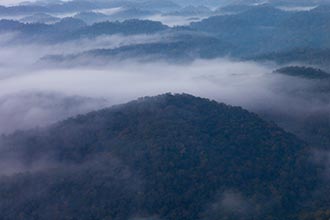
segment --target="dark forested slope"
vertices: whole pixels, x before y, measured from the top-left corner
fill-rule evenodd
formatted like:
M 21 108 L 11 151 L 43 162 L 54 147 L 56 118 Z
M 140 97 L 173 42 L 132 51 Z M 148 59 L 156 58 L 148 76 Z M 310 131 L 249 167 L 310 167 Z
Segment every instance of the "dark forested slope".
M 255 115 L 238 107 L 233 107 L 188 95 L 166 95 L 141 99 L 125 104 L 69 119 L 45 129 L 17 133 L 2 138 L 1 159 L 1 172 L 8 175 L 0 178 L 0 207 L 1 219 L 7 220 L 12 219 L 77 219 L 81 220 L 102 219 L 137 219 L 142 218 L 181 219 L 295 219 L 308 199 L 315 186 L 311 178 L 314 174 L 309 165 L 303 143 L 273 124 L 267 123 Z
M 310 79 L 328 79 L 330 76 L 330 74 L 320 69 L 311 67 L 299 66 L 286 66 L 288 67 L 283 67 L 276 70 L 273 72 L 290 76 L 297 77 L 305 78 Z

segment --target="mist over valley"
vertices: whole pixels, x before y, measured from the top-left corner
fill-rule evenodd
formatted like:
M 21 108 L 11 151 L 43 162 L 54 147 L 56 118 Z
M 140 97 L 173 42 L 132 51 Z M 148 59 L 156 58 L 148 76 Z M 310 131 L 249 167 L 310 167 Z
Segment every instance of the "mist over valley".
M 327 220 L 330 216 L 329 184 L 330 170 L 330 34 L 330 3 L 326 0 L 301 1 L 281 0 L 260 1 L 194 0 L 74 0 L 70 1 L 50 0 L 19 2 L 2 0 L 0 9 L 0 219 L 9 220 L 25 219 L 38 220 L 66 219 L 93 220 L 177 219 L 184 220 L 241 220 Z

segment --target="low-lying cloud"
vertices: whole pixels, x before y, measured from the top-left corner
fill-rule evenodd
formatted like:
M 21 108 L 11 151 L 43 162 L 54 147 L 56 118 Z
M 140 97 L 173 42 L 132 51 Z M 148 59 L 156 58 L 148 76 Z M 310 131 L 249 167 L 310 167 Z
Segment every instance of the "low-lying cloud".
M 140 35 L 128 37 L 117 35 L 86 39 L 51 45 L 47 44 L 26 43 L 15 46 L 7 43 L 16 34 L 9 34 L 0 41 L 1 50 L 0 55 L 0 98 L 2 105 L 0 105 L 0 120 L 4 125 L 0 127 L 0 132 L 10 132 L 16 129 L 27 129 L 34 126 L 45 125 L 69 116 L 100 108 L 106 105 L 87 99 L 82 103 L 71 108 L 62 106 L 66 97 L 89 97 L 95 100 L 105 100 L 107 106 L 126 102 L 142 96 L 151 96 L 168 92 L 177 93 L 189 93 L 193 95 L 210 98 L 228 104 L 241 106 L 262 115 L 271 115 L 271 119 L 276 119 L 279 124 L 285 127 L 293 118 L 298 120 L 312 114 L 321 112 L 328 113 L 330 100 L 326 89 L 321 92 L 315 90 L 322 84 L 321 82 L 273 73 L 274 69 L 279 68 L 274 64 L 239 61 L 226 58 L 207 60 L 196 59 L 191 62 L 177 64 L 166 61 L 139 62 L 133 59 L 113 60 L 107 64 L 97 65 L 99 58 L 89 57 L 88 61 L 81 59 L 69 67 L 60 67 L 46 62 L 38 63 L 41 58 L 48 54 L 73 54 L 92 49 L 105 48 L 115 48 L 126 45 L 155 42 L 164 40 L 164 36 L 154 35 Z M 21 95 L 23 94 L 47 94 L 61 94 L 53 100 L 38 95 L 38 102 L 33 95 Z M 85 108 L 89 100 L 92 107 Z
M 216 200 L 211 204 L 209 206 L 206 210 L 204 214 L 204 218 L 202 218 L 206 220 L 211 219 L 221 219 L 225 218 L 240 219 L 244 219 L 251 215 L 256 216 L 259 214 L 256 210 L 256 206 L 255 201 L 241 194 L 239 191 L 228 190 L 223 192 L 216 196 Z
M 106 100 L 100 99 L 95 99 L 77 96 L 67 96 L 56 93 L 49 93 L 45 92 L 24 92 L 1 96 L 0 99 L 0 134 L 6 134 L 11 133 L 18 129 L 30 129 L 39 126 L 45 126 L 78 114 L 82 114 L 107 106 Z
M 172 64 L 165 62 L 143 63 L 131 61 L 120 61 L 120 63 L 102 67 L 91 67 L 63 69 L 59 68 L 45 69 L 35 69 L 2 78 L 0 82 L 0 94 L 24 93 L 30 91 L 41 93 L 47 92 L 58 93 L 69 96 L 76 96 L 106 99 L 109 105 L 123 103 L 142 96 L 151 96 L 168 92 L 177 93 L 187 93 L 202 97 L 206 97 L 229 104 L 242 106 L 252 111 L 269 110 L 280 112 L 295 112 L 294 115 L 306 114 L 310 111 L 319 110 L 329 105 L 325 102 L 317 99 L 313 95 L 307 96 L 312 89 L 313 84 L 306 80 L 294 78 L 272 73 L 272 66 L 258 64 L 251 62 L 241 62 L 225 59 L 197 60 L 191 63 L 181 64 Z M 35 117 L 43 116 L 42 112 L 35 112 Z M 23 104 L 25 106 L 37 104 L 32 102 Z M 59 112 L 63 112 L 63 107 L 59 105 L 53 108 L 62 108 Z M 21 108 L 14 104 L 13 108 Z M 8 106 L 6 112 L 11 112 Z

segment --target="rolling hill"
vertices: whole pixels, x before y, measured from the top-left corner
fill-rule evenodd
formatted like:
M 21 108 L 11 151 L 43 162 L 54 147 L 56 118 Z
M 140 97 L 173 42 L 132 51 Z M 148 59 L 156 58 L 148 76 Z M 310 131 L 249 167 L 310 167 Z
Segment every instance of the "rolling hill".
M 258 116 L 243 109 L 184 94 L 180 95 L 165 94 L 160 96 L 142 98 L 132 102 L 68 119 L 47 128 L 15 133 L 1 138 L 1 172 L 4 176 L 0 177 L 0 209 L 3 219 L 78 219 L 82 220 L 100 219 L 226 219 L 296 219 L 316 186 L 314 168 L 309 164 L 305 145 L 291 134 L 287 133 L 273 124 L 261 120 Z

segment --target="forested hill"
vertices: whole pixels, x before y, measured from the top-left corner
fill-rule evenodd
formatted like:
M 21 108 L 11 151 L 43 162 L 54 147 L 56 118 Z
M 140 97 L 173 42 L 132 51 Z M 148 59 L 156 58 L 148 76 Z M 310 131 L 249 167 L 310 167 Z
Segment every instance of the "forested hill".
M 310 79 L 328 79 L 330 78 L 330 74 L 320 69 L 315 68 L 311 67 L 297 66 L 286 66 L 288 67 L 283 67 L 278 69 L 273 72 L 277 73 L 284 74 L 289 76 L 305 78 Z
M 1 172 L 7 175 L 0 178 L 0 211 L 3 220 L 35 219 L 62 220 L 77 219 L 81 220 L 102 219 L 178 219 L 182 220 L 199 219 L 296 219 L 309 200 L 316 184 L 313 179 L 316 175 L 308 162 L 304 144 L 293 136 L 274 125 L 261 120 L 258 116 L 243 109 L 188 95 L 176 95 L 166 94 L 161 96 L 144 98 L 122 105 L 72 118 L 45 129 L 17 133 L 2 138 L 1 161 L 14 166 L 2 167 Z

